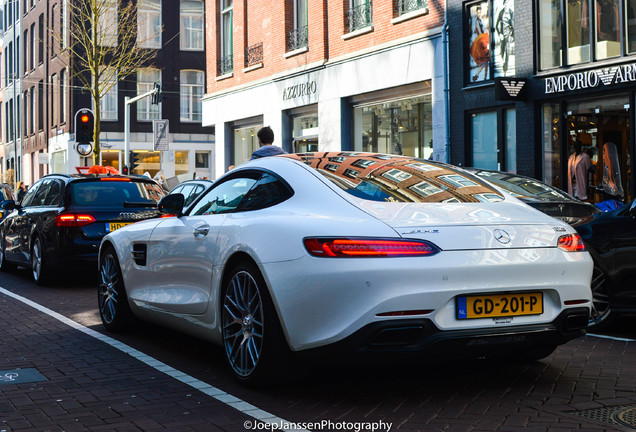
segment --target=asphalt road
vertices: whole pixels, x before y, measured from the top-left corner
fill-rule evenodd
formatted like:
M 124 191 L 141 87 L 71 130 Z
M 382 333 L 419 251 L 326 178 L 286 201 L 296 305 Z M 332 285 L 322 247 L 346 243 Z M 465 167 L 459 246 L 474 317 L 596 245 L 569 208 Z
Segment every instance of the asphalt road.
M 35 388 L 26 386 L 9 391 L 7 385 L 0 385 L 0 419 L 0 431 L 43 430 L 270 430 L 293 421 L 300 428 L 315 430 L 366 430 L 439 431 L 636 431 L 636 320 L 626 319 L 614 332 L 601 335 L 587 335 L 558 348 L 555 353 L 543 361 L 524 364 L 512 363 L 503 359 L 498 362 L 460 362 L 449 364 L 359 366 L 338 368 L 300 366 L 286 381 L 268 388 L 247 389 L 234 382 L 223 361 L 221 349 L 206 342 L 154 325 L 142 323 L 126 334 L 114 334 L 103 331 L 96 308 L 97 297 L 94 279 L 89 270 L 66 276 L 59 282 L 45 288 L 34 285 L 27 270 L 0 274 L 0 287 L 58 313 L 83 327 L 108 336 L 168 366 L 174 376 L 186 375 L 200 386 L 204 385 L 233 397 L 212 397 L 196 393 L 202 412 L 199 423 L 190 421 L 187 414 L 162 424 L 151 410 L 123 412 L 116 419 L 121 427 L 111 427 L 114 420 L 104 417 L 99 425 L 86 425 L 76 419 L 75 429 L 62 425 L 62 414 L 57 420 L 54 416 L 36 428 L 24 425 L 33 413 L 14 401 L 27 395 Z M 185 406 L 179 392 L 164 384 L 131 380 L 116 383 L 131 394 L 152 391 L 154 404 L 160 403 L 165 411 L 171 405 Z M 76 328 L 62 332 L 51 324 L 50 329 L 61 338 L 81 340 L 83 349 L 102 349 L 103 341 L 87 336 Z M 16 357 L 21 359 L 20 367 L 27 367 L 30 361 L 42 370 L 47 359 L 0 355 L 0 371 L 12 369 Z M 254 419 L 260 417 L 256 411 L 272 414 L 278 423 L 265 424 Z M 0 292 L 0 300 L 15 308 L 18 301 Z M 14 325 L 6 314 L 0 316 L 0 329 Z M 45 313 L 30 306 L 19 304 L 36 317 Z M 92 405 L 79 400 L 77 410 L 90 410 Z M 22 428 L 11 426 L 11 421 L 19 417 L 22 421 Z M 108 379 L 101 379 L 99 384 L 107 389 L 112 385 Z M 125 362 L 136 362 L 134 358 L 126 357 Z M 37 331 L 25 326 L 23 332 Z M 192 397 L 193 389 L 182 398 Z

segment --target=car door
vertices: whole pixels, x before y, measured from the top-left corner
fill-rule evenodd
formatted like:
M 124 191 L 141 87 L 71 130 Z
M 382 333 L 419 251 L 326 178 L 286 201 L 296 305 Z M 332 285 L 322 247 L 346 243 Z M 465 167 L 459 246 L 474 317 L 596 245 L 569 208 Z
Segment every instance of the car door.
M 4 222 L 4 243 L 6 258 L 7 260 L 20 263 L 30 263 L 30 253 L 29 246 L 31 227 L 30 218 L 31 208 L 31 204 L 43 180 L 41 180 L 33 185 L 26 193 L 21 202 L 21 206 L 10 214 Z
M 217 185 L 205 194 L 185 216 L 168 218 L 157 226 L 152 233 L 148 246 L 148 255 L 149 277 L 151 277 L 149 302 L 151 307 L 168 312 L 184 314 L 202 314 L 207 310 L 211 293 L 212 272 L 219 249 L 225 246 L 225 239 L 219 236 L 220 231 L 228 213 L 236 209 L 245 195 L 255 183 L 258 177 L 256 173 L 239 174 Z
M 619 287 L 636 287 L 636 201 L 633 201 L 617 212 L 616 216 L 613 220 L 611 225 L 613 233 L 613 249 L 612 254 L 615 258 L 615 285 Z

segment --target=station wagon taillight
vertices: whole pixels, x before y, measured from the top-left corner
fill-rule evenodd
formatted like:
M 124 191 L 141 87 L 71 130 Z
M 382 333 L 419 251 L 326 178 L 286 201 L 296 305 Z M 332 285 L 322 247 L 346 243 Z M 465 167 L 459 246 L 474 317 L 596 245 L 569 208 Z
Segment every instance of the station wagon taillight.
M 68 213 L 64 213 L 66 214 L 61 214 L 56 217 L 56 225 L 60 227 L 79 227 L 87 225 L 91 223 L 95 222 L 95 218 L 91 215 L 84 214 Z
M 421 256 L 430 256 L 437 253 L 441 250 L 429 242 L 414 240 L 391 239 L 346 238 L 305 238 L 304 244 L 308 252 L 312 255 L 318 257 L 330 257 L 334 258 L 341 257 L 359 258 L 378 257 L 398 257 Z

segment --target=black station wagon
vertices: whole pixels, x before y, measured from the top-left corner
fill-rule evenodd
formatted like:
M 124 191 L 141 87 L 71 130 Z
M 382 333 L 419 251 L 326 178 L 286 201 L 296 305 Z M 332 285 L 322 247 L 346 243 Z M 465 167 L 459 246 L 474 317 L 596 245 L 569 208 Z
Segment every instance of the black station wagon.
M 140 176 L 104 175 L 77 175 L 51 174 L 42 178 L 30 188 L 19 205 L 10 199 L 1 206 L 7 215 L 0 225 L 0 271 L 19 266 L 31 268 L 34 280 L 39 284 L 45 283 L 53 270 L 76 264 L 96 265 L 98 251 L 101 240 L 106 234 L 133 222 L 159 216 L 156 203 L 166 194 L 154 180 Z

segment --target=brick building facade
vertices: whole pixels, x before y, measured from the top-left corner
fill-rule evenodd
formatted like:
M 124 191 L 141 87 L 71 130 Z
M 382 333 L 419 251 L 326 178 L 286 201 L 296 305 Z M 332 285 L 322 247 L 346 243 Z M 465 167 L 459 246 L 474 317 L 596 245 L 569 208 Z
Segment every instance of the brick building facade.
M 275 143 L 289 152 L 355 150 L 403 154 L 445 160 L 447 125 L 446 119 L 443 30 L 445 16 L 444 3 L 423 0 L 315 2 L 304 0 L 286 0 L 275 8 L 265 0 L 241 2 L 207 0 L 206 4 L 207 72 L 207 91 L 203 101 L 203 125 L 216 127 L 215 168 L 217 177 L 230 166 L 244 163 L 258 146 L 256 131 L 265 124 L 272 127 L 276 135 Z

